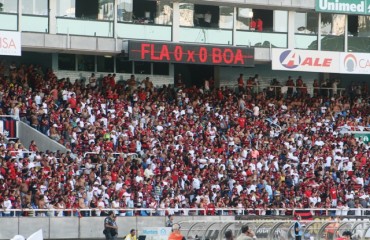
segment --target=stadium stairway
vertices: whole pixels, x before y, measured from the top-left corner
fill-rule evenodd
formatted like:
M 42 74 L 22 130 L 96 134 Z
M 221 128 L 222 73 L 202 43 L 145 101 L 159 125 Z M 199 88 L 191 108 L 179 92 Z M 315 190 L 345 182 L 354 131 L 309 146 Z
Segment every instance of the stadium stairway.
M 59 150 L 60 152 L 65 153 L 69 151 L 66 147 L 59 143 L 51 139 L 47 136 L 45 135 L 21 121 L 17 121 L 16 125 L 17 127 L 17 135 L 23 145 L 27 148 L 28 148 L 33 139 L 36 143 L 40 151 L 45 152 L 48 150 L 54 152 Z

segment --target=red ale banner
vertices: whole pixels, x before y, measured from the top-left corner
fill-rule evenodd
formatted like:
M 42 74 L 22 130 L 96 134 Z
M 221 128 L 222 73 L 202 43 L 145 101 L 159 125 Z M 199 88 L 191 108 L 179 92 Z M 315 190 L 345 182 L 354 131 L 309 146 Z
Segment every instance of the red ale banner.
M 254 67 L 254 48 L 240 47 L 223 46 L 205 45 L 180 44 L 172 43 L 149 42 L 137 41 L 129 41 L 128 47 L 129 55 L 129 60 L 136 61 L 147 61 L 168 62 L 177 63 L 200 64 L 225 65 L 234 66 Z

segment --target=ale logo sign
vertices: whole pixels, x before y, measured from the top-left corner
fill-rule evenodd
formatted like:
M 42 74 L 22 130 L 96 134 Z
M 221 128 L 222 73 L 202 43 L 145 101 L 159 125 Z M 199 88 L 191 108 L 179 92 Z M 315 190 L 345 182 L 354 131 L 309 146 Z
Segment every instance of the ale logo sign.
M 318 12 L 339 13 L 357 15 L 366 15 L 370 14 L 370 0 L 316 0 L 316 11 Z

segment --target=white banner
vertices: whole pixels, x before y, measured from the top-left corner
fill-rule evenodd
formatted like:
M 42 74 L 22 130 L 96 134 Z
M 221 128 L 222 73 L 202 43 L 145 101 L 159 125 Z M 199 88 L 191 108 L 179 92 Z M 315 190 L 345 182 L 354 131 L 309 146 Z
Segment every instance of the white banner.
M 0 56 L 3 55 L 21 56 L 21 33 L 19 32 L 4 31 L 0 31 Z
M 360 53 L 341 53 L 340 62 L 341 73 L 352 74 L 370 74 L 370 54 Z
M 272 51 L 272 69 L 275 70 L 298 71 L 313 72 L 340 73 L 340 63 L 339 65 L 340 57 L 340 53 L 338 52 L 319 51 L 303 50 L 296 50 L 278 49 L 274 48 Z

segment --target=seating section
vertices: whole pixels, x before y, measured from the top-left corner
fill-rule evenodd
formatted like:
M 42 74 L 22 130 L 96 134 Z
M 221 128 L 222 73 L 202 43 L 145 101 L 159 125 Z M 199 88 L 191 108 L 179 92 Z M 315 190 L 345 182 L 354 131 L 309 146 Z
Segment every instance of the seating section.
M 337 208 L 336 214 L 365 214 L 359 209 L 369 207 L 369 145 L 361 138 L 355 138 L 349 131 L 365 131 L 369 125 L 369 114 L 368 93 L 365 85 L 353 86 L 346 92 L 338 94 L 337 90 L 322 89 L 315 84 L 313 94 L 309 95 L 306 86 L 301 78 L 296 81 L 297 89 L 292 78 L 280 85 L 275 79 L 271 85 L 263 89 L 255 87 L 258 76 L 248 79 L 246 87 L 238 80 L 238 89 L 223 87 L 213 89 L 213 84 L 207 83 L 205 88 L 178 86 L 165 86 L 155 87 L 149 78 L 143 80 L 133 77 L 118 84 L 113 73 L 98 79 L 93 75 L 88 79 L 72 81 L 68 78 L 58 79 L 50 69 L 44 72 L 40 66 L 10 65 L 1 64 L 0 69 L 1 114 L 12 115 L 70 149 L 68 153 L 57 152 L 52 149 L 41 153 L 36 142 L 24 147 L 19 141 L 11 142 L 2 135 L 0 166 L 0 203 L 4 209 L 1 215 L 42 216 L 51 215 L 101 216 L 106 214 L 105 208 L 113 208 L 121 216 L 144 215 L 215 215 L 226 214 L 291 215 L 293 208 Z M 326 211 L 312 210 L 311 215 L 326 215 Z M 151 208 L 152 210 L 130 210 L 135 208 Z M 360 211 L 347 211 L 353 207 Z M 24 209 L 15 212 L 10 209 Z

